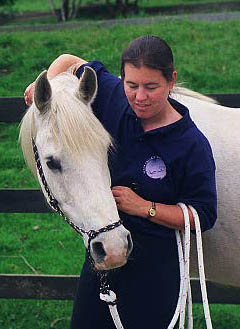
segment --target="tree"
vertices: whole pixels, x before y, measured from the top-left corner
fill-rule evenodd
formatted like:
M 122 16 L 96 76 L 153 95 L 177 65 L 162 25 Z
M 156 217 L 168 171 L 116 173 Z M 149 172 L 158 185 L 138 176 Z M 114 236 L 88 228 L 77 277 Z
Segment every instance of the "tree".
M 110 13 L 114 11 L 115 15 L 119 13 L 123 15 L 121 16 L 125 16 L 130 12 L 137 13 L 138 11 L 138 4 L 139 0 L 106 0 L 106 4 Z
M 61 6 L 60 10 L 57 10 L 53 0 L 48 0 L 51 10 L 58 20 L 62 21 L 66 21 L 75 17 L 76 13 L 76 9 L 78 5 L 79 6 L 81 2 L 81 0 L 62 0 L 61 2 Z M 77 1 L 77 5 L 76 3 Z
M 60 10 L 56 8 L 55 3 L 54 5 L 54 0 L 48 0 L 51 9 L 53 13 L 59 21 L 66 21 L 76 17 L 78 11 L 82 2 L 81 0 L 61 0 L 61 6 Z M 136 10 L 138 7 L 138 0 L 104 0 L 106 1 L 106 5 L 109 9 L 110 13 L 113 9 L 114 6 L 114 13 L 118 12 L 125 16 L 128 11 L 132 9 L 132 8 Z M 91 0 L 94 4 L 97 0 Z M 16 1 L 14 0 L 5 0 L 6 1 Z M 1 0 L 0 1 L 5 1 Z
M 16 0 L 0 0 L 0 7 L 3 6 L 10 6 L 14 4 Z

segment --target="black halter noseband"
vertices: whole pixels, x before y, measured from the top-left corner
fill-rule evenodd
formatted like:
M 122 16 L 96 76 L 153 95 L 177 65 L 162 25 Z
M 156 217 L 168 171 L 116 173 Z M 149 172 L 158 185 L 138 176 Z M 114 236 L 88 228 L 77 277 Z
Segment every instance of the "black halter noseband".
M 82 235 L 85 234 L 88 236 L 88 250 L 90 253 L 90 244 L 91 240 L 95 238 L 101 233 L 106 232 L 112 230 L 121 225 L 122 225 L 122 221 L 115 222 L 97 230 L 92 230 L 86 231 L 80 228 L 75 224 L 67 217 L 65 215 L 61 209 L 60 209 L 58 201 L 55 199 L 51 192 L 49 188 L 43 172 L 42 166 L 40 160 L 38 151 L 37 147 L 33 138 L 32 139 L 32 145 L 36 164 L 40 178 L 48 197 L 48 202 L 51 208 L 61 216 L 73 229 Z

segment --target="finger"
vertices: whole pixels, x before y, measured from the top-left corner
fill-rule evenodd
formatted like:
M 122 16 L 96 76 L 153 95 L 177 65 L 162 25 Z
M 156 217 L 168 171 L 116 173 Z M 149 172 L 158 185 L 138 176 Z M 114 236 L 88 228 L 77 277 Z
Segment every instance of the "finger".
M 27 105 L 28 105 L 28 99 L 27 95 L 24 94 L 24 100 Z
M 28 94 L 30 89 L 31 89 L 31 83 L 25 90 L 24 94 Z
M 28 94 L 26 90 L 24 93 L 24 100 L 27 105 L 28 105 L 28 103 L 29 99 Z
M 121 199 L 121 197 L 119 196 L 114 196 L 115 202 L 116 202 L 120 203 Z
M 112 193 L 114 197 L 118 197 L 121 196 L 121 191 L 116 190 L 112 190 Z
M 128 187 L 124 186 L 113 186 L 112 189 L 120 190 L 129 189 Z
M 27 105 L 31 105 L 33 100 L 33 96 L 34 90 L 35 82 L 31 83 L 25 90 L 24 95 L 25 102 Z
M 127 187 L 123 186 L 115 186 L 112 188 L 112 192 L 115 193 L 119 193 L 117 194 L 122 193 L 120 194 L 127 192 L 125 191 L 131 190 Z
M 125 193 L 123 192 L 127 189 L 125 187 L 121 186 L 116 186 L 112 188 L 112 192 L 117 195 L 119 195 L 123 193 Z
M 28 98 L 30 97 L 26 96 L 25 96 L 24 100 L 25 100 L 26 105 L 29 106 L 32 104 L 32 100 Z
M 112 191 L 117 191 L 121 190 L 121 186 L 114 186 L 113 188 L 112 186 Z
M 120 208 L 121 210 L 122 206 L 120 202 L 116 202 L 116 205 L 119 210 Z

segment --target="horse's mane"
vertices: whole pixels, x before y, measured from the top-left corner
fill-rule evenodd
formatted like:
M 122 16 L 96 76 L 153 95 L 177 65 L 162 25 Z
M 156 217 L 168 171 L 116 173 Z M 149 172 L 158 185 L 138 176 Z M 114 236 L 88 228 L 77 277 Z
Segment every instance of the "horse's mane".
M 180 84 L 176 84 L 173 89 L 171 93 L 172 93 L 176 95 L 180 95 L 192 97 L 200 100 L 216 104 L 218 104 L 219 103 L 215 100 L 209 97 L 202 94 L 189 89 L 184 87 Z
M 83 154 L 91 152 L 98 158 L 107 160 L 107 152 L 111 142 L 110 136 L 92 112 L 90 106 L 86 106 L 77 98 L 76 93 L 78 87 L 79 81 L 75 76 L 66 72 L 59 75 L 50 81 L 52 89 L 52 95 L 50 109 L 44 115 L 44 120 L 48 120 L 50 128 L 56 144 L 63 145 L 68 152 L 79 160 L 81 160 Z M 38 111 L 34 103 L 33 103 L 24 116 L 21 124 L 19 137 L 25 160 L 32 171 L 36 176 L 36 168 L 34 160 L 31 142 L 31 138 L 36 136 L 36 128 L 34 122 L 34 112 Z

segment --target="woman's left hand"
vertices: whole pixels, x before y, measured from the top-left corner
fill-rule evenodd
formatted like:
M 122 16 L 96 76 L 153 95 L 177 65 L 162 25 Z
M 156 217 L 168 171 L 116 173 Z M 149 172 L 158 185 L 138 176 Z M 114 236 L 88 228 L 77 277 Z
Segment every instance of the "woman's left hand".
M 33 100 L 34 89 L 35 85 L 35 81 L 31 83 L 26 89 L 24 93 L 24 99 L 27 106 L 30 106 L 32 104 Z
M 150 202 L 145 200 L 135 193 L 134 191 L 127 187 L 123 186 L 116 186 L 112 188 L 112 192 L 118 209 L 128 214 L 143 217 L 147 217 L 147 213 L 148 209 L 150 206 Z

